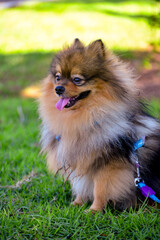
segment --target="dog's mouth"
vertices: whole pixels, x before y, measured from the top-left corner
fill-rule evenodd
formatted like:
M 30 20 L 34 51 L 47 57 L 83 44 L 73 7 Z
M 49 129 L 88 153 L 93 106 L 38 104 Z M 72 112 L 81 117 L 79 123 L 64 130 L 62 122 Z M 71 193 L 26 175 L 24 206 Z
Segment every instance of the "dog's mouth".
M 64 109 L 62 108 L 69 108 L 75 105 L 77 101 L 78 101 L 85 98 L 89 95 L 91 91 L 89 90 L 84 92 L 83 92 L 79 95 L 74 97 L 68 98 L 63 98 L 63 97 L 57 102 L 56 107 L 57 109 L 61 111 L 62 110 Z

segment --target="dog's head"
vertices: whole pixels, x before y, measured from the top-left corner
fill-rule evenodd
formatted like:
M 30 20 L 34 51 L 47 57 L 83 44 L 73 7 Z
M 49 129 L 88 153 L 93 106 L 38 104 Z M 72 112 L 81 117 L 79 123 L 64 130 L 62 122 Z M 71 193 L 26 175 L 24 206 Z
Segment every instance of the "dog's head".
M 70 47 L 65 49 L 57 54 L 53 60 L 50 70 L 55 93 L 57 97 L 57 102 L 56 106 L 58 110 L 62 110 L 65 108 L 73 110 L 85 105 L 86 103 L 85 99 L 90 99 L 91 97 L 98 100 L 100 96 L 108 99 L 114 101 L 122 96 L 126 93 L 126 89 L 122 85 L 116 78 L 116 72 L 114 75 L 114 66 L 118 65 L 117 59 L 112 56 L 109 51 L 105 49 L 103 42 L 100 40 L 96 40 L 86 47 L 78 40 L 80 39 L 75 39 L 74 43 Z

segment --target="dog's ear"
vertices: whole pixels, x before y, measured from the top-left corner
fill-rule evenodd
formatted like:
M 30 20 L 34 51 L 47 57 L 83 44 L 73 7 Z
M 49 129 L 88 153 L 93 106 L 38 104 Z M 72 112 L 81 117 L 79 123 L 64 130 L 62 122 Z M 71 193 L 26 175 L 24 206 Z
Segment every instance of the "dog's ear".
M 94 54 L 99 54 L 104 57 L 105 57 L 105 47 L 101 39 L 100 39 L 98 40 L 97 40 L 93 42 L 88 46 L 88 50 L 94 51 L 96 53 Z
M 80 48 L 78 49 L 83 48 L 84 48 L 84 46 L 81 41 L 77 38 L 74 40 L 74 42 L 72 46 L 74 48 Z

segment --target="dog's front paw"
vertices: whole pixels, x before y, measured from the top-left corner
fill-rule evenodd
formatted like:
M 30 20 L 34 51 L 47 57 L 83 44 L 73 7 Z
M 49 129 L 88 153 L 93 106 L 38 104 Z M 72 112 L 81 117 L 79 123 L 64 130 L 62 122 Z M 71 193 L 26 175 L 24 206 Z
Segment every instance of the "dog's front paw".
M 95 214 L 98 212 L 102 213 L 104 211 L 102 209 L 98 209 L 88 208 L 90 209 L 86 209 L 85 212 L 85 213 L 89 213 L 89 212 L 94 215 Z
M 82 206 L 84 204 L 80 202 L 77 202 L 76 200 L 70 203 L 74 206 Z
M 97 212 L 101 212 L 102 214 L 103 210 L 103 205 L 99 203 L 100 204 L 97 204 L 93 203 L 88 210 L 84 211 L 87 212 L 92 212 L 90 213 L 95 214 Z
M 71 204 L 74 206 L 82 206 L 83 204 L 83 202 L 81 198 L 80 197 L 76 197 L 76 198 Z

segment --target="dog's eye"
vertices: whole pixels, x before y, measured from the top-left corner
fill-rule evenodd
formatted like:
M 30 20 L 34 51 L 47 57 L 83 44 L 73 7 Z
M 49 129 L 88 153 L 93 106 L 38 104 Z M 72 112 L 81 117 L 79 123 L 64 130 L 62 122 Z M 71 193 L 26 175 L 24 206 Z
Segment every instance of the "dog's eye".
M 60 81 L 61 79 L 61 78 L 60 74 L 56 74 L 55 77 L 56 81 Z
M 81 85 L 82 79 L 81 79 L 77 77 L 76 76 L 73 80 L 73 83 L 76 85 Z

